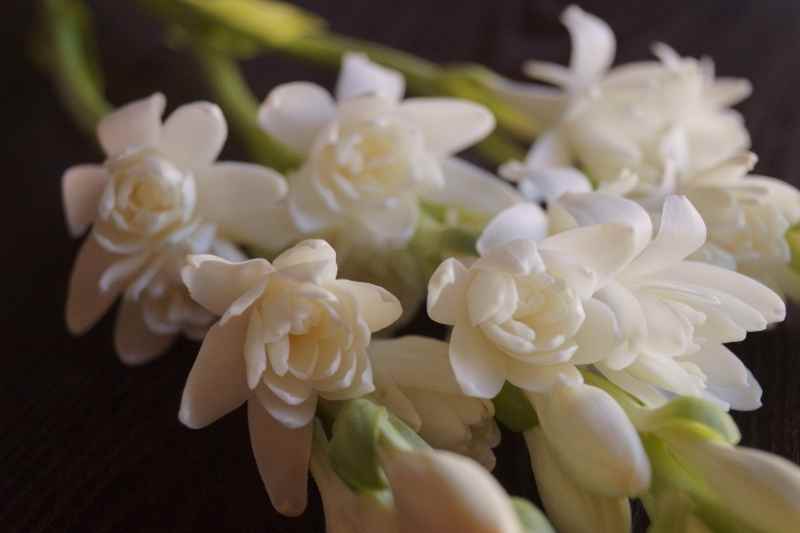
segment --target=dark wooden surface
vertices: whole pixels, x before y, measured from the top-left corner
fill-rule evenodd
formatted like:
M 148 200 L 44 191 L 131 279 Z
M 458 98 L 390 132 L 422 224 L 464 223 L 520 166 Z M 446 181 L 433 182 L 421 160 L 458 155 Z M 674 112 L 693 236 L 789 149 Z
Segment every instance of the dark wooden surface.
M 110 317 L 84 338 L 70 338 L 62 319 L 66 282 L 78 243 L 70 240 L 64 227 L 60 196 L 60 174 L 70 165 L 99 159 L 93 142 L 81 135 L 61 109 L 50 84 L 29 67 L 25 46 L 32 15 L 29 0 L 3 3 L 3 80 L 0 84 L 2 118 L 2 211 L 5 248 L 2 261 L 2 352 L 0 365 L 0 530 L 13 532 L 86 531 L 323 531 L 323 517 L 315 495 L 305 517 L 285 520 L 274 513 L 264 495 L 249 448 L 244 413 L 234 413 L 205 431 L 193 432 L 180 426 L 176 417 L 180 392 L 198 346 L 182 341 L 170 355 L 145 368 L 127 369 L 116 360 L 112 350 Z M 741 106 L 760 158 L 758 171 L 800 184 L 800 3 L 793 0 L 740 0 L 652 2 L 587 0 L 582 7 L 607 19 L 618 35 L 620 61 L 646 57 L 653 40 L 667 41 L 684 54 L 713 56 L 721 73 L 751 78 L 756 93 Z M 301 3 L 327 18 L 337 31 L 390 44 L 438 61 L 480 61 L 506 75 L 514 75 L 525 58 L 568 59 L 568 39 L 557 19 L 566 2 L 527 0 L 472 2 L 461 0 L 320 0 Z M 168 95 L 170 107 L 209 95 L 191 60 L 160 45 L 158 27 L 127 1 L 94 1 L 110 97 L 117 104 L 160 90 Z M 746 444 L 800 460 L 800 365 L 796 352 L 800 342 L 800 309 L 791 307 L 789 321 L 770 332 L 755 334 L 735 348 L 765 387 L 764 406 L 759 412 L 736 415 Z M 249 62 L 246 69 L 257 93 L 262 96 L 276 83 L 305 78 L 331 85 L 334 75 L 273 56 Z M 498 476 L 512 493 L 534 497 L 527 456 L 520 438 L 507 434 L 499 451 Z M 225 155 L 242 156 L 233 142 Z

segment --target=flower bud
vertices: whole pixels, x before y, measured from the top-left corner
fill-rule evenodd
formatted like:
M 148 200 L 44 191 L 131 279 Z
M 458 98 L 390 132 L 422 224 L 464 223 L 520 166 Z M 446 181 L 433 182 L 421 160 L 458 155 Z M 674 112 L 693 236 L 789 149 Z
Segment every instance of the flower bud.
M 590 492 L 578 485 L 560 466 L 541 428 L 535 428 L 525 433 L 525 438 L 529 451 L 537 488 L 549 517 L 561 533 L 616 533 L 630 530 L 631 524 L 630 506 L 626 498 L 613 498 Z
M 561 384 L 547 394 L 529 394 L 530 398 L 534 403 L 543 431 L 562 469 L 584 489 L 610 497 L 629 496 L 641 493 L 650 485 L 651 468 L 640 439 L 633 425 L 624 411 L 608 393 L 594 386 Z

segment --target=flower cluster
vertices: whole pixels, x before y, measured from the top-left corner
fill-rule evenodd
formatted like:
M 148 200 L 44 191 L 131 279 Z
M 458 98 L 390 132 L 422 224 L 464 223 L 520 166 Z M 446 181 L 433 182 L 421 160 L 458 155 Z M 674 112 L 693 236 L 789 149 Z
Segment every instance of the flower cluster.
M 126 364 L 142 364 L 165 352 L 179 332 L 202 343 L 183 390 L 178 418 L 188 428 L 202 428 L 246 404 L 252 454 L 274 508 L 292 517 L 306 509 L 309 470 L 321 493 L 329 532 L 553 532 L 549 520 L 526 500 L 510 497 L 492 476 L 501 424 L 525 435 L 537 487 L 550 519 L 561 532 L 615 532 L 631 530 L 630 498 L 641 498 L 656 531 L 791 531 L 800 519 L 800 470 L 786 460 L 737 446 L 740 436 L 727 410 L 753 410 L 761 406 L 761 386 L 728 345 L 786 318 L 784 296 L 800 294 L 788 236 L 800 217 L 800 192 L 782 181 L 749 174 L 756 162 L 742 118 L 731 107 L 751 92 L 748 82 L 716 78 L 710 61 L 683 58 L 664 44 L 653 47 L 659 61 L 612 67 L 615 37 L 605 22 L 573 6 L 562 15 L 574 47 L 569 67 L 533 61 L 524 67 L 529 75 L 554 86 L 515 83 L 496 76 L 481 79 L 481 102 L 503 103 L 536 125 L 540 133 L 524 161 L 505 161 L 498 172 L 517 188 L 454 155 L 488 138 L 496 124 L 489 105 L 452 97 L 404 98 L 404 74 L 353 52 L 344 54 L 334 97 L 321 86 L 299 81 L 278 86 L 248 116 L 250 131 L 281 145 L 297 161 L 283 173 L 250 163 L 216 162 L 228 133 L 221 109 L 210 103 L 185 104 L 161 121 L 166 101 L 160 93 L 122 107 L 101 119 L 96 131 L 106 162 L 72 167 L 63 176 L 63 194 L 68 230 L 76 238 L 92 227 L 81 248 L 70 283 L 66 315 L 69 330 L 79 335 L 92 327 L 121 295 L 115 333 L 116 352 Z M 411 318 L 424 300 L 428 318 L 447 329 L 446 340 L 414 335 L 372 340 Z

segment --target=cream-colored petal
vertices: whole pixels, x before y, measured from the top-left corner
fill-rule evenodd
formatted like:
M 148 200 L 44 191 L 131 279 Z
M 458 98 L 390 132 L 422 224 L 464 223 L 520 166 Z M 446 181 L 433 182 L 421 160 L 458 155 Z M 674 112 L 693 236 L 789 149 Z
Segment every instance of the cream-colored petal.
M 294 82 L 278 86 L 271 91 L 259 109 L 258 119 L 261 126 L 265 131 L 303 156 L 309 152 L 317 135 L 336 115 L 335 103 L 327 90 L 315 84 L 306 82 Z
M 487 253 L 474 262 L 471 266 L 471 270 L 484 270 L 495 271 L 511 275 L 523 276 L 544 271 L 545 267 L 536 242 L 528 239 L 523 239 L 509 242 L 489 249 Z
M 381 206 L 367 206 L 359 209 L 358 217 L 364 228 L 368 233 L 373 244 L 378 247 L 397 248 L 403 247 L 413 236 L 416 229 L 419 216 L 419 202 L 415 196 L 410 194 L 395 198 L 391 205 Z
M 219 225 L 221 233 L 234 240 L 250 244 L 257 244 L 271 238 L 264 238 L 262 234 L 286 231 L 285 226 L 275 224 L 274 207 L 284 196 L 288 190 L 286 182 L 282 175 L 268 168 L 250 163 L 219 162 L 197 175 L 198 204 L 197 213 L 205 220 Z
M 485 137 L 494 129 L 495 121 L 491 112 L 481 105 L 465 100 L 449 98 L 412 98 L 404 101 L 398 109 L 398 113 L 422 129 L 428 150 L 443 156 L 458 152 L 476 143 Z
M 99 165 L 87 165 L 76 165 L 67 170 L 62 179 L 62 191 L 65 215 L 69 232 L 72 237 L 78 237 L 86 231 L 97 215 L 99 201 L 108 181 L 108 175 L 103 167 Z
M 217 105 L 207 102 L 193 102 L 179 107 L 165 120 L 159 145 L 162 152 L 168 156 L 171 160 L 188 169 L 203 169 L 215 161 L 221 151 L 227 137 L 227 125 L 221 109 Z
M 368 283 L 346 280 L 337 280 L 333 282 L 337 287 L 350 293 L 356 302 L 358 315 L 366 322 L 371 332 L 375 332 L 387 327 L 396 321 L 402 313 L 402 308 L 398 299 L 388 291 L 376 285 Z
M 516 359 L 510 358 L 506 361 L 508 381 L 524 390 L 540 393 L 546 393 L 559 384 L 568 384 L 577 385 L 583 383 L 583 378 L 574 365 L 570 363 L 541 365 L 533 363 L 522 362 Z
M 450 362 L 457 380 L 463 392 L 470 396 L 490 399 L 497 395 L 501 389 L 506 379 L 506 357 L 495 347 L 486 340 L 480 329 L 473 326 L 466 320 L 459 320 L 454 327 L 451 338 L 449 352 Z
M 500 272 L 487 270 L 478 270 L 470 282 L 467 294 L 467 309 L 471 325 L 478 326 L 488 321 L 500 324 L 511 318 L 518 305 L 519 299 L 515 280 L 511 275 Z
M 110 158 L 118 156 L 131 149 L 157 146 L 161 133 L 161 119 L 166 103 L 164 95 L 160 93 L 156 93 L 147 98 L 132 102 L 117 109 L 102 119 L 99 123 L 97 129 L 98 139 L 106 154 Z
M 83 243 L 73 266 L 68 289 L 66 311 L 66 320 L 69 331 L 75 335 L 82 334 L 92 327 L 108 310 L 123 290 L 129 278 L 119 279 L 105 290 L 101 289 L 100 280 L 104 273 L 115 263 L 120 261 L 123 257 L 109 252 L 103 248 L 93 236 L 89 235 Z
M 281 515 L 293 517 L 300 515 L 306 509 L 308 488 L 307 483 L 313 428 L 311 423 L 299 428 L 289 429 L 269 415 L 257 400 L 253 399 L 248 402 L 248 421 L 251 445 L 259 472 L 273 506 Z
M 369 344 L 369 351 L 377 375 L 379 370 L 388 374 L 396 385 L 402 387 L 419 388 L 444 394 L 460 395 L 461 391 L 449 361 L 449 343 L 434 338 L 412 335 L 408 335 L 392 339 L 376 339 Z
M 114 341 L 116 352 L 123 363 L 134 366 L 148 363 L 168 350 L 176 338 L 175 334 L 160 334 L 151 330 L 147 325 L 143 317 L 143 311 L 139 303 L 124 297 L 117 314 L 114 335 Z
M 312 394 L 304 401 L 298 404 L 291 405 L 281 399 L 271 391 L 266 384 L 261 384 L 255 390 L 255 398 L 266 411 L 274 418 L 284 426 L 291 429 L 303 428 L 311 422 L 315 415 L 318 398 L 316 394 Z
M 504 210 L 498 214 L 486 225 L 476 243 L 476 249 L 480 255 L 486 255 L 490 249 L 515 240 L 526 239 L 539 242 L 546 237 L 548 232 L 548 221 L 546 213 L 535 203 L 520 203 Z
M 601 78 L 611 65 L 613 61 L 616 49 L 616 43 L 614 34 L 609 25 L 599 18 L 584 11 L 576 6 L 572 5 L 567 8 L 562 15 L 561 20 L 568 30 L 572 41 L 572 50 L 570 62 L 570 70 L 576 81 L 575 88 L 583 87 Z
M 577 365 L 591 364 L 607 358 L 620 348 L 623 339 L 613 310 L 606 304 L 596 299 L 590 299 L 583 302 L 583 308 L 585 312 L 585 319 L 577 333 L 573 338 L 574 342 L 578 345 L 578 349 L 572 357 L 571 362 Z
M 244 346 L 244 356 L 246 364 L 247 380 L 250 389 L 255 389 L 267 367 L 267 357 L 261 313 L 255 308 L 249 315 Z
M 469 275 L 467 270 L 456 258 L 448 258 L 438 267 L 429 280 L 427 298 L 427 312 L 431 319 L 442 324 L 453 325 L 466 304 L 465 297 Z
M 237 316 L 228 321 L 225 325 L 215 324 L 207 334 L 188 377 L 183 392 L 179 414 L 180 422 L 193 429 L 197 429 L 207 426 L 242 405 L 252 394 L 247 382 L 244 354 L 244 346 L 247 324 L 247 317 Z
M 326 241 L 319 239 L 309 239 L 301 242 L 279 255 L 273 262 L 273 266 L 279 271 L 288 275 L 292 273 L 297 274 L 292 276 L 302 280 L 317 283 L 334 280 L 337 274 L 336 251 Z
M 181 273 L 183 281 L 194 300 L 216 315 L 223 315 L 235 301 L 254 287 L 264 282 L 266 278 L 274 269 L 266 259 L 257 258 L 241 262 L 233 262 L 211 255 L 193 255 L 188 257 L 188 264 L 183 269 Z
M 471 211 L 477 211 L 484 214 L 493 215 L 522 201 L 521 197 L 514 188 L 494 175 L 462 159 L 454 157 L 448 157 L 441 161 L 441 165 L 444 178 L 444 187 L 425 191 L 422 196 L 425 200 L 438 204 L 456 207 Z
M 400 101 L 405 90 L 405 80 L 401 73 L 395 70 L 387 68 L 370 61 L 366 54 L 350 52 L 344 55 L 335 91 L 337 100 L 341 101 L 364 95 L 376 95 L 394 102 Z

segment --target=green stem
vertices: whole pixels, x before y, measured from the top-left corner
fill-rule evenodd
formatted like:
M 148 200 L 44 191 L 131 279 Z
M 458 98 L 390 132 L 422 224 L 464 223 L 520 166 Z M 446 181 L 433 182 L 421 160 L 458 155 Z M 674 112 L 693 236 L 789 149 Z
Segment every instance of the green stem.
M 301 166 L 302 158 L 263 131 L 258 124 L 258 102 L 252 93 L 243 77 L 239 68 L 235 61 L 224 55 L 209 50 L 195 47 L 194 55 L 202 69 L 215 95 L 216 101 L 223 109 L 227 118 L 255 161 L 266 166 L 269 166 L 281 172 L 286 172 Z
M 39 42 L 35 43 L 37 58 L 53 78 L 65 106 L 79 126 L 87 133 L 93 134 L 100 119 L 113 108 L 104 96 L 96 58 L 91 15 L 84 4 L 76 0 L 44 0 L 40 5 L 41 23 L 44 34 L 40 36 Z

